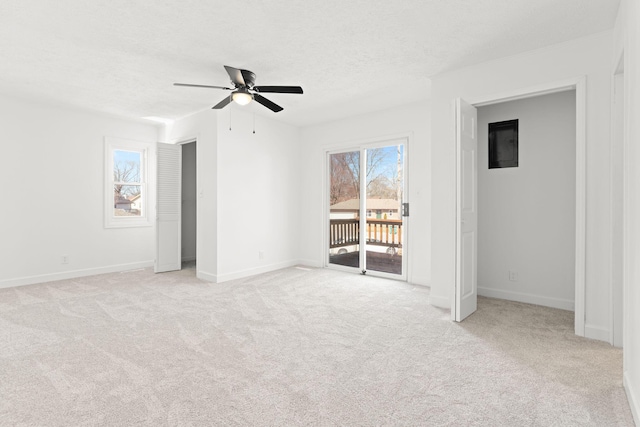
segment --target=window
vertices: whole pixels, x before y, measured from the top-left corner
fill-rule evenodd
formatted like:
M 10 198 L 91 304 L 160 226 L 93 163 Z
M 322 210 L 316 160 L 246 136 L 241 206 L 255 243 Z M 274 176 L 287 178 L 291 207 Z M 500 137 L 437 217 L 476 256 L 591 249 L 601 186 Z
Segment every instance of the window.
M 151 225 L 151 217 L 149 213 L 148 168 L 148 161 L 151 144 L 134 141 L 112 138 L 105 138 L 105 172 L 105 227 L 134 227 Z
M 371 210 L 367 210 L 367 217 L 371 217 L 372 216 L 372 212 Z

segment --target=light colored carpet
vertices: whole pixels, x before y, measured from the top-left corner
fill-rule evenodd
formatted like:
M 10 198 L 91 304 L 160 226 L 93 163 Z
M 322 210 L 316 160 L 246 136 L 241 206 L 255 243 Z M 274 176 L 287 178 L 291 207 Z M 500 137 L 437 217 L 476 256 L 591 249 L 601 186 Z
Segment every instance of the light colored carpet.
M 196 280 L 193 269 L 156 275 L 148 270 L 103 275 L 58 282 L 0 290 L 0 425 L 44 425 L 48 426 L 109 425 L 289 426 L 293 425 L 512 426 L 626 426 L 634 424 L 621 383 L 622 352 L 604 343 L 574 337 L 571 312 L 481 298 L 478 312 L 461 324 L 451 323 L 448 311 L 429 306 L 429 289 L 398 282 L 323 269 L 305 270 L 291 268 L 217 285 Z

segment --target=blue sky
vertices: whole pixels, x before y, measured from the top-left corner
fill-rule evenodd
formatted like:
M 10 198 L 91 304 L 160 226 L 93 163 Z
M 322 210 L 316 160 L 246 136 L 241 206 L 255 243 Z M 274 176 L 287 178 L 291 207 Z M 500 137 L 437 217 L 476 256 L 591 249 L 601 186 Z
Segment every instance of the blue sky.
M 141 163 L 141 152 L 118 150 L 114 150 L 114 179 L 129 182 L 136 182 L 140 181 Z M 130 172 L 125 174 L 125 170 Z M 120 170 L 120 173 L 116 172 Z
M 382 147 L 378 149 L 383 153 L 383 159 L 378 170 L 389 178 L 393 178 L 394 175 L 397 170 L 397 145 L 392 146 Z M 405 146 L 401 145 L 401 154 L 404 155 L 404 147 Z
M 139 166 L 140 162 L 140 154 L 139 152 L 135 152 L 119 150 L 115 150 L 114 153 L 114 163 L 118 163 L 122 161 L 133 161 L 137 163 Z

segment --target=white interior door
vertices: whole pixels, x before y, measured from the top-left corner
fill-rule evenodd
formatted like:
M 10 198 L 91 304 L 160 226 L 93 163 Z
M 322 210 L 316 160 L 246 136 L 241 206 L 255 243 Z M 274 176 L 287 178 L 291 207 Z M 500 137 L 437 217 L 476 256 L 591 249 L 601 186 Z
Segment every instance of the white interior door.
M 456 115 L 457 178 L 456 217 L 456 273 L 455 296 L 452 309 L 452 318 L 456 321 L 461 321 L 477 310 L 477 305 L 477 109 L 463 100 L 458 98 L 455 105 Z
M 157 154 L 157 203 L 156 234 L 156 257 L 154 267 L 155 273 L 177 270 L 181 270 L 181 216 L 182 146 L 178 145 L 158 143 Z

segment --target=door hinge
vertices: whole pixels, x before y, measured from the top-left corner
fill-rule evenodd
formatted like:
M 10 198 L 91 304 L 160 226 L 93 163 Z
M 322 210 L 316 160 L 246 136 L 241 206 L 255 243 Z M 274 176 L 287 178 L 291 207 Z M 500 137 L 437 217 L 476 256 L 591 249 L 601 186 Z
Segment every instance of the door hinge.
M 408 217 L 409 215 L 409 203 L 402 203 L 401 208 L 402 206 L 401 213 L 402 211 L 401 215 L 404 217 Z

